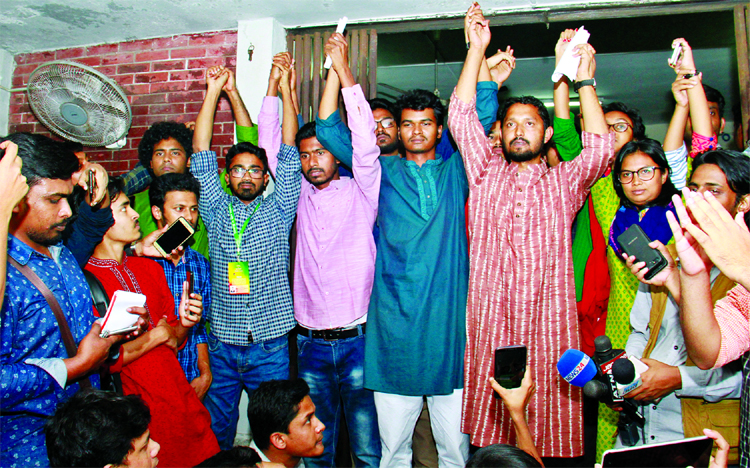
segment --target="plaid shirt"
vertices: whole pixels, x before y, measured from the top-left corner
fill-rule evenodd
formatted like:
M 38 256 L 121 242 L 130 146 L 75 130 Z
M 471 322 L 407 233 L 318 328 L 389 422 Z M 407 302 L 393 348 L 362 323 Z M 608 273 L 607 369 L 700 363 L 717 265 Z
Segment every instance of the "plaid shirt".
M 208 231 L 213 298 L 209 315 L 211 333 L 224 343 L 242 346 L 283 336 L 295 326 L 289 279 L 289 233 L 296 214 L 301 178 L 300 161 L 294 148 L 282 144 L 276 176 L 276 190 L 266 197 L 260 196 L 247 205 L 222 190 L 217 177 L 218 169 L 215 152 L 205 151 L 194 154 L 190 169 L 201 185 L 199 209 Z M 228 263 L 238 261 L 238 257 L 249 264 L 250 294 L 229 295 Z M 251 218 L 242 235 L 241 252 L 237 252 L 228 208 L 230 203 L 234 210 L 237 232 L 241 231 L 244 221 Z
M 192 271 L 194 280 L 194 292 L 200 294 L 202 298 L 204 313 L 200 323 L 192 327 L 189 332 L 186 344 L 178 353 L 177 358 L 184 371 L 189 382 L 201 375 L 198 369 L 198 359 L 197 344 L 207 343 L 205 327 L 206 313 L 210 310 L 211 300 L 210 263 L 199 253 L 190 247 L 186 247 L 182 257 L 176 267 L 170 259 L 160 258 L 153 258 L 164 270 L 169 288 L 173 295 L 175 306 L 175 315 L 179 317 L 178 309 L 181 299 L 183 284 L 186 279 L 186 271 Z
M 134 168 L 121 176 L 121 179 L 125 185 L 124 190 L 127 195 L 131 196 L 144 190 L 150 185 L 152 178 L 150 171 L 139 162 L 138 162 Z

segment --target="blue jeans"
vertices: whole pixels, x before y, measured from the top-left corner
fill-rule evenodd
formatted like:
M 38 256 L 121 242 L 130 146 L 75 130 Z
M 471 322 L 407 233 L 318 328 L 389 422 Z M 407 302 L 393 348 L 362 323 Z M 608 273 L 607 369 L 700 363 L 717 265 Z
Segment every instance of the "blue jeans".
M 204 402 L 212 418 L 212 427 L 222 450 L 231 449 L 235 438 L 239 413 L 239 403 L 242 390 L 246 389 L 250 395 L 262 382 L 277 379 L 289 379 L 289 369 L 288 339 L 287 335 L 247 346 L 238 346 L 224 343 L 208 332 L 208 343 L 213 380 Z
M 323 436 L 324 452 L 322 456 L 317 458 L 305 458 L 306 467 L 333 467 L 336 450 L 342 406 L 347 425 L 356 467 L 379 467 L 381 455 L 381 447 L 373 392 L 364 388 L 364 335 L 339 340 L 329 341 L 298 335 L 298 359 L 299 377 L 304 379 L 309 385 L 311 398 L 316 407 L 316 415 L 326 426 Z

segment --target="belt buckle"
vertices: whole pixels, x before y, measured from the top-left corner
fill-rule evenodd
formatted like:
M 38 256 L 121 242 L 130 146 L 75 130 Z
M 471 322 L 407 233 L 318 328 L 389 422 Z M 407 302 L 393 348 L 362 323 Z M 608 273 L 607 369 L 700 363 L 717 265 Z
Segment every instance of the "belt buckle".
M 334 329 L 332 330 L 323 330 L 323 339 L 326 341 L 334 341 L 338 339 L 338 330 Z

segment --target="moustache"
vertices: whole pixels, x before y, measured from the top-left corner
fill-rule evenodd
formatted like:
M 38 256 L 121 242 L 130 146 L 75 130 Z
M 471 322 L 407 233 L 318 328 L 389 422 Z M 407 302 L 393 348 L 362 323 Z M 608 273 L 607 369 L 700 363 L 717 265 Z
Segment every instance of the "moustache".
M 511 141 L 510 144 L 511 145 L 512 145 L 517 141 L 521 141 L 527 144 L 528 145 L 530 145 L 530 142 L 527 140 L 521 137 L 517 137 Z
M 68 222 L 67 218 L 66 220 L 62 221 L 51 226 L 51 229 L 55 229 L 59 227 L 66 227 L 68 223 Z

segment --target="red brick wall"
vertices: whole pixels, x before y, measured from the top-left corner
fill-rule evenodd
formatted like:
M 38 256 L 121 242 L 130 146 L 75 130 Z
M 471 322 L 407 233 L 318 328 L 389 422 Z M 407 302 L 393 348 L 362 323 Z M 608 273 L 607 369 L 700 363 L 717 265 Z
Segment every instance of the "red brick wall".
M 224 65 L 236 70 L 237 31 L 222 31 L 208 33 L 185 35 L 24 54 L 15 56 L 16 67 L 12 83 L 14 88 L 25 87 L 30 75 L 40 64 L 54 60 L 73 60 L 92 67 L 119 83 L 127 95 L 132 108 L 133 118 L 125 147 L 116 151 L 103 148 L 85 148 L 90 160 L 100 163 L 113 174 L 119 174 L 132 168 L 138 160 L 137 147 L 144 132 L 153 123 L 166 120 L 187 122 L 195 120 L 205 94 L 204 70 L 212 65 Z M 36 120 L 28 104 L 26 93 L 19 92 L 12 95 L 9 116 L 9 133 L 24 131 L 50 135 L 49 130 Z M 214 128 L 213 149 L 221 154 L 233 144 L 234 138 L 233 118 L 228 100 L 222 96 L 216 115 Z

